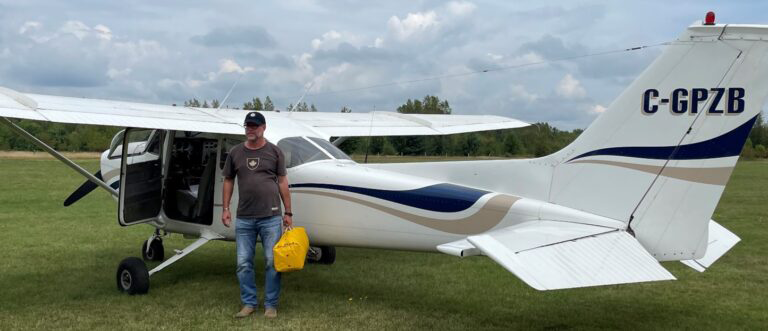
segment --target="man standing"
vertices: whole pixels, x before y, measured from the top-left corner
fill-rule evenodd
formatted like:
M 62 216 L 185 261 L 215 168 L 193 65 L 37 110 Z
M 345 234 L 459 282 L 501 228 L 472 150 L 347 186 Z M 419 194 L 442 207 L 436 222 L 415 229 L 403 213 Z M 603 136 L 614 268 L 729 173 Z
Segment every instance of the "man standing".
M 284 157 L 279 148 L 265 139 L 266 120 L 262 114 L 257 112 L 249 112 L 244 120 L 246 141 L 234 147 L 229 151 L 223 171 L 224 180 L 223 187 L 223 204 L 222 223 L 229 228 L 232 217 L 229 209 L 234 185 L 235 176 L 238 180 L 238 190 L 239 196 L 236 221 L 237 265 L 237 274 L 239 282 L 243 307 L 234 317 L 241 318 L 251 315 L 258 306 L 258 290 L 255 284 L 253 261 L 257 237 L 261 236 L 266 265 L 264 298 L 265 316 L 269 318 L 276 318 L 280 287 L 280 274 L 274 269 L 273 248 L 282 235 L 282 225 L 288 226 L 292 225 L 291 201 L 289 191 Z M 281 198 L 286 210 L 281 218 Z

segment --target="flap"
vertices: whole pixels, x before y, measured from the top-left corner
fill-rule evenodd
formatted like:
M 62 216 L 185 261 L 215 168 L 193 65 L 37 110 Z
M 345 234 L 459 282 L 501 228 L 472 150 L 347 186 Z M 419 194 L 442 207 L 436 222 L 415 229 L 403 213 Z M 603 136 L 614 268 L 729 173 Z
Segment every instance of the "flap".
M 529 285 L 538 290 L 547 290 L 676 279 L 653 258 L 634 237 L 622 230 L 583 224 L 548 221 L 533 221 L 475 236 L 468 237 L 469 242 Z

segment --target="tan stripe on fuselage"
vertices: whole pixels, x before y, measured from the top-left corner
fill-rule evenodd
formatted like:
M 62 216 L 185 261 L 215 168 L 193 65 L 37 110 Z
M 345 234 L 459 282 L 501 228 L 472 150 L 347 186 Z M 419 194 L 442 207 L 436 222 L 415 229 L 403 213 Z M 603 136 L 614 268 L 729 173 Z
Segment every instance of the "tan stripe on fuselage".
M 521 198 L 503 194 L 495 196 L 487 201 L 476 213 L 460 219 L 452 220 L 439 219 L 417 215 L 401 211 L 394 208 L 388 207 L 372 202 L 353 197 L 331 192 L 308 190 L 291 190 L 292 193 L 310 194 L 335 198 L 363 205 L 395 216 L 414 223 L 433 229 L 448 233 L 468 235 L 482 233 L 492 228 L 501 222 L 513 204 Z
M 689 181 L 714 185 L 725 185 L 727 182 L 734 167 L 697 168 L 683 167 L 674 167 L 666 166 L 661 174 L 663 176 Z M 600 164 L 627 168 L 653 174 L 657 174 L 662 170 L 662 166 L 645 165 L 614 161 L 598 160 L 577 160 L 569 163 L 587 163 Z

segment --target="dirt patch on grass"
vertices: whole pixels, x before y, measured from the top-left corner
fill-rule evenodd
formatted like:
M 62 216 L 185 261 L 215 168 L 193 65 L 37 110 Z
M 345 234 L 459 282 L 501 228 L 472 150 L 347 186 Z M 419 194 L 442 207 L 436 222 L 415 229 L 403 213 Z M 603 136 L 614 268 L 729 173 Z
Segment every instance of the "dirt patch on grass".
M 7 159 L 54 159 L 54 157 L 46 152 L 38 151 L 39 152 L 27 151 L 0 151 L 0 158 Z M 62 152 L 62 154 L 68 158 L 73 159 L 98 159 L 102 153 L 96 152 Z

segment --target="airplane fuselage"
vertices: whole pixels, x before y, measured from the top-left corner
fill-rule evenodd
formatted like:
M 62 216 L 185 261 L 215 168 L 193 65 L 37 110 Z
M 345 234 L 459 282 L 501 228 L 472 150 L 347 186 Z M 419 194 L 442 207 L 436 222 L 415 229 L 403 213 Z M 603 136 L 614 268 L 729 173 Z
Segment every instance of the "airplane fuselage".
M 594 224 L 610 227 L 623 227 L 620 222 L 595 215 L 504 192 L 497 192 L 481 187 L 473 187 L 371 167 L 357 163 L 322 138 L 310 136 L 280 137 L 266 137 L 270 140 L 275 139 L 286 155 L 295 225 L 305 227 L 313 245 L 363 247 L 423 251 L 437 251 L 437 246 L 491 230 L 540 219 L 587 220 Z M 153 161 L 161 163 L 163 189 L 160 213 L 146 222 L 163 231 L 197 237 L 205 231 L 212 231 L 227 240 L 235 240 L 234 227 L 225 227 L 221 221 L 222 205 L 223 163 L 230 148 L 242 141 L 243 137 L 208 134 L 193 135 L 189 133 L 169 131 L 162 135 L 158 129 L 150 135 L 149 141 L 130 143 L 127 160 L 134 163 Z M 105 181 L 115 188 L 120 181 L 121 159 L 114 155 L 122 148 L 114 146 L 102 155 L 101 169 Z M 202 185 L 206 173 L 212 183 L 204 184 L 213 195 L 207 200 L 208 206 L 197 207 L 195 199 L 204 196 Z M 236 217 L 238 193 L 236 188 L 232 198 L 233 217 Z M 184 210 L 210 210 L 193 216 Z M 199 170 L 206 167 L 216 166 L 213 171 Z M 163 138 L 163 143 L 151 141 Z

